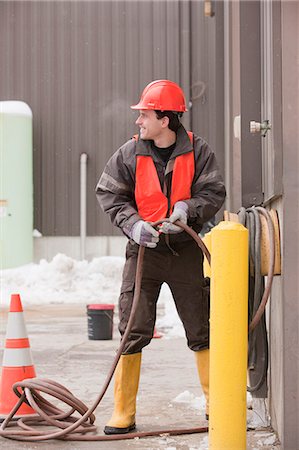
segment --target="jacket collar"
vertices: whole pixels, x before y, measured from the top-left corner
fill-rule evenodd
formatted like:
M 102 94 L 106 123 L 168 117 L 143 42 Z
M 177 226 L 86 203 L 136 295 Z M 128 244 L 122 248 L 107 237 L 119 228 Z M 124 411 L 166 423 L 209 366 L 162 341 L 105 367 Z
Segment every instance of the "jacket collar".
M 188 134 L 182 124 L 178 129 L 177 134 L 176 145 L 171 156 L 170 160 L 180 155 L 190 152 L 193 148 L 189 138 Z M 143 140 L 139 138 L 136 144 L 136 155 L 151 156 L 155 161 L 159 162 L 159 158 L 152 149 L 152 144 L 151 146 L 152 141 L 147 140 Z

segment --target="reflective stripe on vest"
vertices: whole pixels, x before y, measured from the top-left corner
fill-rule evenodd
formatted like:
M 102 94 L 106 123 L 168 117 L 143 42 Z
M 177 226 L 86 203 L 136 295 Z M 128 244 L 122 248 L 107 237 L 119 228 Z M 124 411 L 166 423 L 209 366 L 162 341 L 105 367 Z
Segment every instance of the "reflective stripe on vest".
M 151 156 L 136 155 L 136 171 L 135 194 L 135 198 L 139 214 L 142 219 L 147 221 L 154 222 L 163 218 L 167 217 L 168 209 L 168 199 L 162 191 L 159 179 L 155 165 Z M 194 155 L 194 150 L 176 157 L 173 168 L 171 189 L 170 202 L 170 211 L 177 201 L 191 199 L 191 188 L 195 170 Z M 188 132 L 191 143 L 193 143 L 193 132 Z M 138 141 L 138 135 L 133 137 Z

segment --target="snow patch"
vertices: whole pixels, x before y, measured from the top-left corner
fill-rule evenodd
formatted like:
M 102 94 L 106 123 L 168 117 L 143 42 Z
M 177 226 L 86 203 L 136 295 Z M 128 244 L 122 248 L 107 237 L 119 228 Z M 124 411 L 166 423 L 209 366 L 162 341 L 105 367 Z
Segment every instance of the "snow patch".
M 43 259 L 37 264 L 30 264 L 13 269 L 9 269 L 1 271 L 1 306 L 8 306 L 10 301 L 10 295 L 13 293 L 19 293 L 25 306 L 29 304 L 82 303 L 116 303 L 118 299 L 124 262 L 124 258 L 120 257 L 105 257 L 95 258 L 90 262 L 85 260 L 79 261 L 73 259 L 63 254 L 57 254 L 50 263 Z
M 247 392 L 247 409 L 252 409 L 253 404 L 252 400 L 252 396 L 250 392 Z
M 184 404 L 188 407 L 194 409 L 198 411 L 205 411 L 206 400 L 204 394 L 199 397 L 197 397 L 192 393 L 186 390 L 176 396 L 173 400 L 174 403 L 180 403 Z
M 257 441 L 257 445 L 261 446 L 262 447 L 267 446 L 274 445 L 276 441 L 276 435 L 273 434 L 268 437 L 269 438 L 263 439 L 259 439 L 261 440 Z
M 202 437 L 204 438 L 200 440 L 200 447 L 196 448 L 191 447 L 190 450 L 208 450 L 209 448 L 209 441 L 208 436 L 204 436 L 206 437 Z
M 167 338 L 178 337 L 185 337 L 185 332 L 183 326 L 179 318 L 175 305 L 172 294 L 170 290 L 168 284 L 164 283 L 161 289 L 159 300 L 164 306 L 164 316 L 158 319 L 156 323 L 157 328 L 165 334 Z
M 42 235 L 40 231 L 36 229 L 34 229 L 32 235 L 37 238 L 42 237 Z
M 270 424 L 270 418 L 267 409 L 266 400 L 264 399 L 256 398 L 252 398 L 251 401 L 251 408 L 247 413 L 247 425 L 249 429 L 265 428 L 269 426 Z M 248 401 L 248 396 L 247 399 Z

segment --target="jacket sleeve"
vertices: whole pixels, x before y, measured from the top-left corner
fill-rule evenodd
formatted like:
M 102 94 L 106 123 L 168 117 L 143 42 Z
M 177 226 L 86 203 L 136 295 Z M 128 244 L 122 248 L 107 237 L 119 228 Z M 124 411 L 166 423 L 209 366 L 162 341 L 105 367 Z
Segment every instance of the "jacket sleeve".
M 199 137 L 195 137 L 194 143 L 195 159 L 195 174 L 191 192 L 191 199 L 185 200 L 189 207 L 189 220 L 201 224 L 203 224 L 211 219 L 221 207 L 224 202 L 226 193 L 223 180 L 219 170 L 215 155 L 212 151 L 207 143 Z
M 128 237 L 134 223 L 142 218 L 138 215 L 136 204 L 134 198 L 134 185 L 135 171 L 133 165 L 135 158 L 132 154 L 135 144 L 130 141 L 115 152 L 108 162 L 100 178 L 96 187 L 96 197 L 103 211 L 108 214 L 113 225 L 119 227 Z

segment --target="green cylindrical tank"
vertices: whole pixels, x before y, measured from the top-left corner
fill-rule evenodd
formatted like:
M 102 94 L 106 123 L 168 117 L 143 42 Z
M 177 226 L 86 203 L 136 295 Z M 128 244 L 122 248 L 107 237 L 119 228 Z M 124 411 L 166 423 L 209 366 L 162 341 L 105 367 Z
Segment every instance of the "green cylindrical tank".
M 2 101 L 0 105 L 0 265 L 1 269 L 12 268 L 32 262 L 33 258 L 33 157 L 32 132 L 32 111 L 26 103 L 19 101 Z

